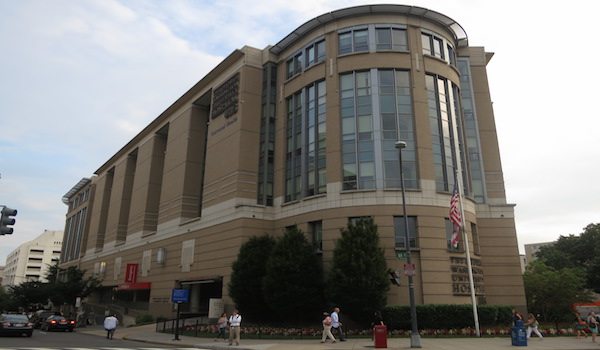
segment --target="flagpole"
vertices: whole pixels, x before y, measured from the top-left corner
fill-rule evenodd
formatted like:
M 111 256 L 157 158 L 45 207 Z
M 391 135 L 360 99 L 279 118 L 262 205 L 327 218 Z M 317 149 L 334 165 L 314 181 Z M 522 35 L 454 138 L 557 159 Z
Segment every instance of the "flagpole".
M 472 267 L 470 253 L 468 236 L 464 228 L 465 220 L 464 210 L 463 203 L 462 186 L 461 181 L 459 181 L 458 171 L 460 167 L 460 160 L 457 154 L 457 161 L 458 165 L 455 169 L 455 179 L 458 191 L 459 198 L 459 202 L 461 213 L 461 234 L 464 241 L 468 272 L 469 283 L 471 294 L 471 298 L 473 310 L 473 314 L 475 326 L 476 336 L 479 337 L 481 336 L 480 331 L 478 315 L 477 306 L 474 284 Z

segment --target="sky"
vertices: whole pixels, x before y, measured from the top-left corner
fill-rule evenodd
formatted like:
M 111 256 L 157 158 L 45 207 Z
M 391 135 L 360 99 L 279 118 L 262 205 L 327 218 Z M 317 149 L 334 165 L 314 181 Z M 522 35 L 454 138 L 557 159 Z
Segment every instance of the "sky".
M 522 253 L 524 244 L 553 241 L 561 235 L 578 234 L 590 223 L 600 223 L 600 114 L 595 106 L 599 95 L 600 68 L 596 67 L 599 56 L 597 16 L 586 1 L 520 1 L 437 0 L 372 1 L 278 0 L 271 1 L 87 0 L 0 0 L 0 205 L 18 209 L 13 235 L 0 236 L 0 266 L 12 250 L 48 230 L 63 230 L 67 208 L 60 200 L 81 178 L 88 177 L 132 138 L 235 49 L 248 45 L 261 49 L 275 44 L 306 21 L 330 11 L 357 5 L 391 3 L 420 6 L 442 13 L 455 20 L 465 29 L 471 46 L 482 46 L 494 55 L 487 68 L 497 128 L 508 203 L 514 203 L 519 247 Z

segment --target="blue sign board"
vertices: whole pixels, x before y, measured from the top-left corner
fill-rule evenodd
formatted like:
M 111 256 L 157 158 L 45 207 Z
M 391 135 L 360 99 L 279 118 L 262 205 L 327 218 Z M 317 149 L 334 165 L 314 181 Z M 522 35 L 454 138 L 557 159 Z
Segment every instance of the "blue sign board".
M 189 289 L 172 289 L 172 298 L 171 298 L 173 303 L 188 303 L 189 301 Z

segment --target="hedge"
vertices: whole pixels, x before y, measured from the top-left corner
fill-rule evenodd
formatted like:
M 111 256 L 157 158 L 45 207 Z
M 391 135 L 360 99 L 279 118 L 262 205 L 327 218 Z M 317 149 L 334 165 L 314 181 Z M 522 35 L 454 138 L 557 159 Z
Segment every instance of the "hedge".
M 444 329 L 474 327 L 472 304 L 428 304 L 416 306 L 418 325 L 419 329 Z M 512 307 L 503 305 L 482 305 L 478 307 L 478 317 L 480 326 L 509 326 L 511 322 Z M 410 308 L 407 304 L 401 306 L 388 306 L 382 311 L 382 315 L 387 326 L 391 329 L 411 329 Z

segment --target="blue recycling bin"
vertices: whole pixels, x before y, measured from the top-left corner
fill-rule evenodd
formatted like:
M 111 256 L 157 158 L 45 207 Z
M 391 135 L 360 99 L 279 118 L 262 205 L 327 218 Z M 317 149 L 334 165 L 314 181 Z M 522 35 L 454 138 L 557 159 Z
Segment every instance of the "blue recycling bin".
M 526 330 L 524 324 L 522 320 L 517 320 L 512 328 L 511 332 L 511 336 L 512 346 L 527 346 L 527 337 Z

